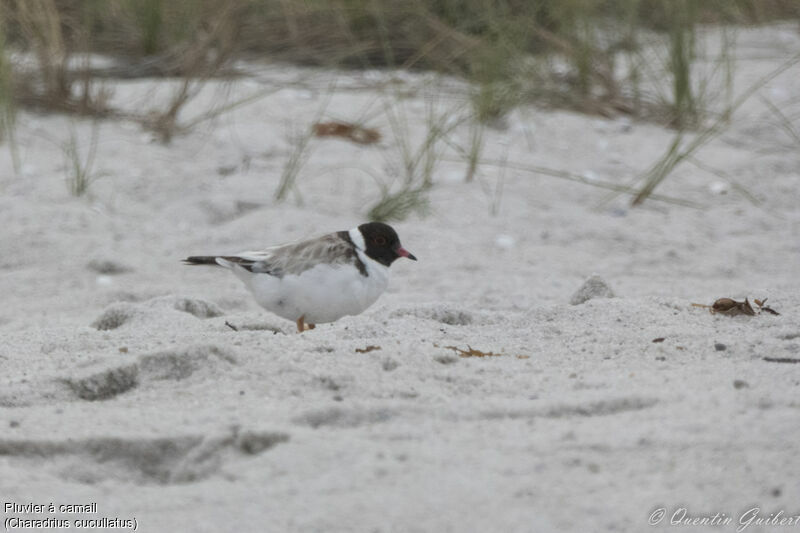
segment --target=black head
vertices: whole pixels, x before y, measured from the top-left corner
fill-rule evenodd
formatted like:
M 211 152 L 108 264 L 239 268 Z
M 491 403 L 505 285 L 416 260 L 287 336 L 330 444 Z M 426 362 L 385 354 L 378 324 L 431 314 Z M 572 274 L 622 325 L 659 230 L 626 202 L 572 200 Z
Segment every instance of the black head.
M 392 262 L 400 257 L 405 257 L 416 261 L 416 257 L 401 246 L 399 239 L 394 229 L 388 225 L 377 222 L 371 222 L 360 225 L 358 228 L 365 242 L 365 252 L 367 256 L 384 265 L 389 266 Z

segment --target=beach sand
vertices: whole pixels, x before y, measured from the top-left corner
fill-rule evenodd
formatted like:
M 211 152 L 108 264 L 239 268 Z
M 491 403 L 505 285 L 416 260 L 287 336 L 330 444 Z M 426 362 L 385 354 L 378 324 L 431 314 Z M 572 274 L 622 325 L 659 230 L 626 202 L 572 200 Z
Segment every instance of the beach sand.
M 508 166 L 483 165 L 469 184 L 457 149 L 442 147 L 427 215 L 391 223 L 419 262 L 397 261 L 388 291 L 366 312 L 296 335 L 294 325 L 259 308 L 239 281 L 222 269 L 183 266 L 179 260 L 194 254 L 232 253 L 355 227 L 381 195 L 377 182 L 397 187 L 401 142 L 384 112 L 391 90 L 406 95 L 396 106 L 407 122 L 405 134 L 415 146 L 424 140 L 429 109 L 463 111 L 468 92 L 461 82 L 399 72 L 342 72 L 250 65 L 252 74 L 235 85 L 212 81 L 184 112 L 188 120 L 225 98 L 230 102 L 269 87 L 270 94 L 199 125 L 165 146 L 130 121 L 102 121 L 88 196 L 76 199 L 68 194 L 63 145 L 72 133 L 86 155 L 93 122 L 59 115 L 22 112 L 18 118 L 21 171 L 15 175 L 7 145 L 0 146 L 0 366 L 0 492 L 2 503 L 55 505 L 55 512 L 5 508 L 3 519 L 94 519 L 135 520 L 139 531 L 455 532 L 646 531 L 652 513 L 664 508 L 661 530 L 674 518 L 728 516 L 732 525 L 684 527 L 692 531 L 733 531 L 745 510 L 800 515 L 800 365 L 773 361 L 800 358 L 800 149 L 757 96 L 740 108 L 725 131 L 696 154 L 696 160 L 725 174 L 721 177 L 684 162 L 655 192 L 695 203 L 695 208 L 652 199 L 632 209 L 630 196 L 525 170 L 524 165 L 569 171 L 590 180 L 629 185 L 664 153 L 675 132 L 654 124 L 529 107 L 517 108 L 502 127 L 486 129 L 484 159 L 509 162 Z M 740 93 L 800 50 L 796 26 L 741 30 L 736 51 L 736 89 Z M 282 204 L 272 200 L 282 172 L 304 132 L 318 119 L 360 121 L 382 133 L 381 142 L 366 146 L 339 139 L 311 138 L 294 190 Z M 168 81 L 109 81 L 113 106 L 146 109 L 170 93 Z M 757 94 L 797 114 L 800 68 L 796 65 L 764 86 Z M 699 307 L 722 297 L 765 299 L 781 315 L 724 316 Z M 575 292 L 594 274 L 614 292 L 571 304 Z M 469 146 L 469 124 L 453 129 L 451 143 Z M 93 504 L 96 513 L 61 513 L 58 505 Z M 746 531 L 793 531 L 799 527 L 753 524 Z M 731 183 L 738 183 L 759 201 L 755 204 Z

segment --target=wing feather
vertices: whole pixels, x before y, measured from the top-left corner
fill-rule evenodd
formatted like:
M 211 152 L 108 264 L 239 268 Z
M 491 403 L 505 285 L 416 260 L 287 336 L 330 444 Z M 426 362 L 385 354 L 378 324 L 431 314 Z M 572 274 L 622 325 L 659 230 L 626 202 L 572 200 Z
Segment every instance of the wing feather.
M 341 234 L 347 232 L 339 232 L 304 241 L 277 246 L 260 251 L 247 251 L 226 259 L 254 273 L 264 273 L 279 277 L 287 275 L 297 275 L 308 270 L 321 263 L 342 264 L 355 263 L 361 272 L 366 272 L 357 254 L 355 246 L 349 239 L 343 238 Z

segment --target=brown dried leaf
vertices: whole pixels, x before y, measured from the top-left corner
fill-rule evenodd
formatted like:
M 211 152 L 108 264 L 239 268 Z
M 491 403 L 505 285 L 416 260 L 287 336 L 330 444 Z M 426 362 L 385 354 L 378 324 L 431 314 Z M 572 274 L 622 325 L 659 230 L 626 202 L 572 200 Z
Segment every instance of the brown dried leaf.
M 380 346 L 373 345 L 369 345 L 362 349 L 360 348 L 355 348 L 355 352 L 360 353 L 368 353 L 372 351 L 378 350 L 382 350 Z
M 711 313 L 717 313 L 724 314 L 728 316 L 745 315 L 750 316 L 754 316 L 763 311 L 775 315 L 781 314 L 765 305 L 767 300 L 754 299 L 757 310 L 752 306 L 747 298 L 742 302 L 734 300 L 730 298 L 719 298 L 710 308 Z M 701 304 L 692 304 L 693 306 L 704 307 L 708 307 Z
M 738 302 L 732 299 L 728 298 L 721 298 L 716 300 L 711 307 L 712 312 L 717 313 L 725 313 L 730 311 L 736 309 Z
M 335 122 L 317 123 L 313 125 L 313 132 L 318 137 L 324 137 L 333 136 L 345 138 L 359 144 L 373 144 L 377 142 L 382 138 L 377 129 L 367 128 L 349 123 L 333 121 Z
M 652 340 L 652 343 L 660 343 L 664 341 L 665 339 L 665 337 L 660 337 Z
M 711 313 L 717 313 L 724 314 L 728 316 L 746 315 L 755 317 L 756 313 L 752 307 L 747 298 L 742 302 L 737 301 L 730 298 L 719 298 L 711 307 Z
M 765 305 L 768 298 L 766 298 L 763 300 L 754 299 L 754 301 L 757 305 L 758 306 L 760 311 L 768 312 L 769 313 L 776 316 L 780 316 L 780 313 L 779 313 L 773 309 Z
M 445 348 L 450 349 L 458 353 L 460 357 L 466 358 L 471 357 L 492 357 L 504 355 L 503 354 L 491 352 L 483 352 L 479 350 L 475 349 L 468 345 L 466 350 L 461 349 L 455 346 L 445 346 Z

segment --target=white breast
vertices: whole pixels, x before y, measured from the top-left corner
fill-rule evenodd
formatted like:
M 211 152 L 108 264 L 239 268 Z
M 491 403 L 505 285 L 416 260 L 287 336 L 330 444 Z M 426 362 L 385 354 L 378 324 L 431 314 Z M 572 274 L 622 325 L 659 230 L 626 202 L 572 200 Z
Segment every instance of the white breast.
M 356 315 L 362 312 L 375 302 L 388 286 L 389 276 L 389 268 L 367 257 L 358 249 L 358 256 L 366 266 L 368 276 L 364 276 L 351 264 L 320 264 L 297 275 L 286 275 L 280 278 L 265 274 L 255 274 L 239 269 L 238 275 L 245 283 L 262 307 L 286 319 L 296 320 L 303 315 L 306 322 L 311 324 L 332 322 L 346 315 Z

